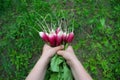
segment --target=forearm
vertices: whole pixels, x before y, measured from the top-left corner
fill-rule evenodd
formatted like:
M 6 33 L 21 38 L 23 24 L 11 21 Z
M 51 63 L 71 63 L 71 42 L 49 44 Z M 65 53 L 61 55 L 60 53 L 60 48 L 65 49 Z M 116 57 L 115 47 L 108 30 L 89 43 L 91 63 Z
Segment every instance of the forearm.
M 45 72 L 46 74 L 47 65 L 49 62 L 48 63 L 49 60 L 47 58 L 41 57 L 35 65 L 31 72 L 30 73 L 27 77 L 26 80 L 44 80 Z
M 72 71 L 73 75 L 75 79 L 76 80 L 92 80 L 92 79 L 88 73 L 86 71 L 82 65 L 79 61 L 78 59 L 73 59 L 71 62 L 70 67 Z

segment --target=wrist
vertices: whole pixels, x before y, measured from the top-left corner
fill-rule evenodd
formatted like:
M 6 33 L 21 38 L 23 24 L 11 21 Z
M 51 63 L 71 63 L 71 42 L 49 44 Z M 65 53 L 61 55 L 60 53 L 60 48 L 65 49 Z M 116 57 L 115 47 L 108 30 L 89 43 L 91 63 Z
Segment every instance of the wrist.
M 50 59 L 50 57 L 42 55 L 40 58 L 40 60 L 47 64 L 49 63 Z
M 69 61 L 69 66 L 72 67 L 77 64 L 80 64 L 80 61 L 76 58 L 74 58 Z

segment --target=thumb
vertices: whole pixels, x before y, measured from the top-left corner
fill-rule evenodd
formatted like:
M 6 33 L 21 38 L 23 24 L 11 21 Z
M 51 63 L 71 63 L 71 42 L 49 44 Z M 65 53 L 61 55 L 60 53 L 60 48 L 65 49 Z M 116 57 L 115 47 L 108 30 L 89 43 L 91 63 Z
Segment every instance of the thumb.
M 69 52 L 74 52 L 72 46 L 67 46 L 69 47 L 65 50 Z
M 57 51 L 64 48 L 64 47 L 65 46 L 61 45 L 53 48 Z
M 61 51 L 63 50 L 59 51 L 58 50 L 57 54 L 63 56 L 65 52 L 66 51 Z

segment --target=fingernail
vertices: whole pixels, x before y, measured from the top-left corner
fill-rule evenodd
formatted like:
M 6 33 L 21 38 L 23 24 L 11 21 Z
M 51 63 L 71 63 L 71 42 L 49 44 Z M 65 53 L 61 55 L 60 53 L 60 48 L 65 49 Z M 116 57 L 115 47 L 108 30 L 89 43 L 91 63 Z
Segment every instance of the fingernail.
M 64 45 L 61 45 L 61 48 L 64 48 Z

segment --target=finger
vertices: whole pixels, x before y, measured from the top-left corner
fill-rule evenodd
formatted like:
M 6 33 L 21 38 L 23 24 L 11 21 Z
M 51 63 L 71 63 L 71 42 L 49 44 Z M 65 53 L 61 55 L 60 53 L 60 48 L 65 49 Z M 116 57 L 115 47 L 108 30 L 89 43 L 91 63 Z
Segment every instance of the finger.
M 68 48 L 72 48 L 72 46 L 68 46 Z
M 72 50 L 73 49 L 72 46 L 67 46 L 69 47 L 65 50 Z
M 44 44 L 44 48 L 47 49 L 51 48 L 48 44 Z
M 62 51 L 58 51 L 57 54 L 63 56 L 63 53 L 64 55 L 65 51 L 60 50 Z
M 49 45 L 45 44 L 44 43 L 44 47 L 47 47 Z
M 64 48 L 64 47 L 65 46 L 61 45 L 54 48 L 56 51 L 57 51 Z
M 67 46 L 69 47 L 65 50 L 69 52 L 74 52 L 73 48 L 71 47 L 73 46 Z

